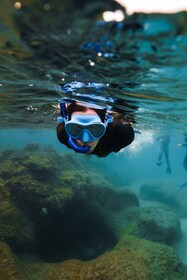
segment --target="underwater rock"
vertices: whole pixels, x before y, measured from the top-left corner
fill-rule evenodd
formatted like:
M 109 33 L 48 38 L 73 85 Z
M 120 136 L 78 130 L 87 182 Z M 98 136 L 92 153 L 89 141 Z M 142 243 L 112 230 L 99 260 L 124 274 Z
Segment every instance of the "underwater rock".
M 170 247 L 141 239 L 132 238 L 132 237 L 123 236 L 114 250 L 105 253 L 93 260 L 85 262 L 82 262 L 78 260 L 70 260 L 53 264 L 49 264 L 43 273 L 45 280 L 65 280 L 69 279 L 85 280 L 93 279 L 98 280 L 103 280 L 107 279 L 114 280 L 128 279 L 129 280 L 169 280 L 185 280 L 187 275 L 186 269 Z
M 51 148 L 35 148 L 28 146 L 22 150 L 4 151 L 0 157 L 0 171 L 1 179 L 0 183 L 1 205 L 0 221 L 2 225 L 0 229 L 1 240 L 8 242 L 15 253 L 30 253 L 29 245 L 33 244 L 33 254 L 43 260 L 40 272 L 32 271 L 33 263 L 29 269 L 29 260 L 26 266 L 33 277 L 35 273 L 41 273 L 41 279 L 53 280 L 74 279 L 82 280 L 95 279 L 102 280 L 106 279 L 115 280 L 127 279 L 146 280 L 186 280 L 185 269 L 175 255 L 172 249 L 164 245 L 139 238 L 135 233 L 134 229 L 145 238 L 156 240 L 160 234 L 165 243 L 169 240 L 169 235 L 174 234 L 170 241 L 174 242 L 172 238 L 177 239 L 177 220 L 173 217 L 165 220 L 166 212 L 157 212 L 157 217 L 153 210 L 140 208 L 137 196 L 128 189 L 117 189 L 100 175 L 97 179 L 95 174 L 91 174 L 78 163 L 69 155 L 59 155 Z M 160 232 L 150 237 L 146 230 L 142 231 L 142 224 L 147 224 L 147 229 L 154 226 Z M 171 223 L 176 224 L 174 228 L 170 228 Z M 153 218 L 150 219 L 150 212 Z
M 180 227 L 180 221 L 178 217 L 172 210 L 165 207 L 148 207 L 144 208 L 140 207 L 141 208 L 135 208 L 129 211 L 128 214 L 129 221 L 131 234 L 132 234 L 138 237 L 153 241 L 158 242 L 164 243 L 168 245 L 172 245 L 177 242 L 182 238 L 182 233 Z
M 0 207 L 1 211 L 0 216 L 0 238 L 8 243 L 15 252 L 31 252 L 31 248 L 35 253 L 37 250 L 38 239 L 40 235 L 39 230 L 44 228 L 51 224 L 55 217 L 60 215 L 63 220 L 63 215 L 67 208 L 69 203 L 72 205 L 76 201 L 82 201 L 85 196 L 85 188 L 89 187 L 88 176 L 84 172 L 80 172 L 80 166 L 71 157 L 66 155 L 62 157 L 57 154 L 54 150 L 49 148 L 40 149 L 35 145 L 27 145 L 23 150 L 7 150 L 2 153 L 0 157 L 0 174 L 1 178 L 0 191 L 2 201 Z M 71 172 L 67 170 L 72 170 Z M 59 222 L 60 225 L 60 217 Z
M 148 271 L 144 262 L 142 259 L 141 255 L 136 254 L 135 252 L 131 252 L 127 250 L 120 250 L 118 251 L 114 251 L 108 252 L 100 256 L 96 259 L 88 262 L 83 262 L 76 260 L 71 260 L 56 264 L 49 265 L 44 274 L 44 279 L 49 280 L 76 280 L 84 280 L 95 279 L 102 280 L 106 279 L 115 280 L 127 279 L 131 280 L 148 280 Z
M 25 256 L 19 258 L 24 269 L 28 274 L 30 279 L 61 280 L 76 280 L 88 280 L 92 279 L 99 280 L 106 280 L 104 279 L 117 280 L 125 279 L 132 280 L 177 280 L 187 280 L 187 269 L 180 261 L 174 252 L 174 250 L 168 246 L 161 244 L 129 236 L 124 232 L 122 232 L 120 240 L 114 249 L 105 253 L 90 261 L 83 261 L 72 259 L 66 261 L 55 263 L 47 263 L 35 258 L 29 256 L 25 258 Z
M 12 202 L 9 190 L 6 188 L 5 183 L 4 185 L 2 181 L 0 181 L 0 240 L 6 241 L 5 242 L 11 246 L 12 250 L 22 252 L 26 251 L 30 253 L 34 251 L 35 235 L 34 236 L 33 224 L 25 217 L 24 213 L 19 210 Z
M 95 199 L 96 203 L 100 205 L 100 207 L 104 208 L 113 213 L 126 210 L 127 209 L 131 207 L 138 206 L 139 206 L 139 203 L 137 195 L 132 191 L 126 188 L 123 188 L 123 190 L 117 190 L 110 188 L 106 188 L 102 187 L 104 188 L 96 189 L 96 195 Z
M 81 173 L 77 171 L 81 167 L 69 156 L 60 157 L 53 149 L 47 148 L 39 150 L 37 146 L 28 145 L 21 151 L 9 151 L 11 150 L 4 151 L 0 157 L 0 175 L 2 179 L 6 181 L 6 186 L 10 191 L 12 198 L 21 209 L 31 217 L 38 217 L 38 216 L 43 208 L 54 209 L 61 211 L 67 201 L 71 200 L 73 196 L 73 193 L 79 190 L 80 194 L 81 185 L 82 183 L 82 189 L 86 186 L 85 177 L 81 177 Z M 72 170 L 72 175 L 71 173 L 67 170 Z M 74 172 L 75 169 L 77 173 Z
M 59 213 L 53 213 L 52 219 L 47 218 L 40 221 L 40 223 L 37 227 L 37 255 L 43 260 L 49 262 L 57 262 L 68 259 L 90 260 L 95 258 L 107 250 L 111 249 L 117 244 L 117 237 L 106 218 L 106 216 L 101 213 L 88 201 L 83 200 L 81 201 L 75 201 L 67 206 L 63 214 Z
M 121 190 L 115 190 L 115 188 L 110 187 L 106 188 L 104 184 L 103 187 L 97 188 L 95 189 L 94 202 L 95 205 L 105 217 L 110 225 L 117 236 L 119 236 L 121 229 L 121 227 L 124 227 L 127 223 L 127 213 L 129 209 L 140 206 L 139 205 L 139 203 L 138 198 L 136 194 L 130 190 L 126 188 L 124 188 Z
M 28 144 L 24 147 L 23 151 L 26 152 L 30 152 L 39 151 L 40 150 L 39 145 L 38 143 L 34 142 Z
M 168 194 L 172 191 L 170 187 L 167 194 L 164 194 L 164 187 L 161 185 L 141 185 L 140 190 L 140 194 L 139 194 L 141 199 L 146 200 L 151 200 L 160 202 L 165 204 L 171 207 L 177 207 L 178 205 L 178 204 L 175 198 Z M 166 192 L 166 189 L 165 190 Z
M 20 263 L 16 257 L 5 243 L 1 242 L 0 243 L 0 280 L 27 280 L 30 278 L 26 276 L 22 268 Z
M 137 196 L 132 192 L 126 189 L 119 191 L 112 189 L 112 185 L 106 179 L 103 185 L 104 179 L 101 177 L 91 174 L 76 162 L 71 156 L 67 155 L 59 156 L 54 150 L 49 148 L 39 149 L 34 145 L 28 145 L 21 151 L 4 151 L 0 157 L 0 174 L 3 180 L 6 180 L 6 186 L 10 191 L 12 198 L 18 206 L 34 220 L 40 218 L 40 213 L 43 213 L 42 209 L 48 209 L 47 214 L 51 215 L 49 211 L 62 212 L 68 202 L 75 201 L 79 201 L 84 199 L 90 202 L 90 205 L 99 208 L 103 211 L 104 209 L 111 213 L 118 212 L 132 206 L 138 206 L 139 204 Z
M 124 226 L 127 214 L 126 214 L 128 210 L 134 207 L 139 207 L 139 201 L 137 196 L 134 192 L 129 189 L 124 187 L 120 189 L 104 178 L 101 174 L 90 172 L 90 178 L 92 186 L 91 191 L 92 203 L 99 211 L 103 215 L 104 215 L 110 225 L 113 229 L 114 232 L 118 235 L 120 231 L 121 226 Z
M 157 243 L 143 239 L 137 238 L 130 236 L 129 237 L 125 230 L 121 235 L 121 237 L 116 247 L 118 249 L 125 248 L 131 252 L 136 252 L 136 254 L 142 256 L 142 259 L 146 265 L 149 274 L 147 280 L 177 280 L 183 280 L 187 279 L 187 268 L 179 259 L 172 248 L 168 246 L 163 244 Z
M 187 193 L 186 188 L 181 189 L 176 187 L 178 187 L 179 186 L 175 186 L 175 188 L 162 184 L 164 185 L 158 184 L 160 185 L 155 184 L 151 185 L 142 185 L 140 189 L 140 198 L 143 200 L 148 200 L 157 201 L 162 203 L 174 210 L 181 218 L 187 218 L 187 205 L 186 200 L 187 202 Z
M 52 149 L 48 147 L 40 149 L 35 145 L 28 145 L 21 150 L 4 151 L 0 157 L 0 172 L 2 179 L 2 183 L 5 187 L 11 198 L 10 204 L 24 214 L 28 225 L 32 225 L 32 230 L 29 232 L 34 232 L 35 238 L 33 248 L 36 254 L 49 261 L 57 261 L 73 257 L 83 259 L 87 259 L 94 258 L 99 255 L 104 251 L 112 248 L 116 243 L 119 228 L 115 227 L 116 223 L 115 220 L 119 212 L 133 206 L 138 206 L 138 200 L 136 195 L 130 191 L 126 190 L 120 191 L 113 190 L 111 184 L 105 180 L 105 186 L 102 184 L 104 180 L 102 177 L 92 180 L 92 175 L 80 165 L 70 155 L 64 155 L 60 156 Z M 26 244 L 20 241 L 20 247 L 16 246 L 15 251 L 22 252 L 21 248 Z M 16 243 L 7 241 L 12 249 Z

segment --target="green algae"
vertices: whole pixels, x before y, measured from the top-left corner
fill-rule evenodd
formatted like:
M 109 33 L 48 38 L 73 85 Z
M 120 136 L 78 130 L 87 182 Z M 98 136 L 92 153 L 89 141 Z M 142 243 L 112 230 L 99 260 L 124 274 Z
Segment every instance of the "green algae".
M 38 244 L 45 238 L 43 245 L 45 249 L 49 246 L 49 253 L 53 249 L 54 259 L 59 253 L 60 257 L 52 264 L 27 258 L 27 263 L 22 260 L 26 275 L 33 279 L 37 279 L 38 275 L 43 280 L 75 280 L 109 280 L 135 280 L 186 280 L 186 269 L 177 257 L 172 249 L 165 245 L 138 238 L 136 234 L 139 226 L 135 216 L 133 221 L 128 220 L 131 212 L 138 213 L 140 209 L 137 196 L 127 189 L 115 190 L 110 183 L 104 182 L 102 178 L 93 176 L 83 168 L 69 155 L 59 156 L 53 149 L 39 149 L 33 146 L 29 146 L 20 151 L 5 151 L 0 158 L 0 170 L 1 174 L 0 189 L 1 198 L 0 215 L 0 239 L 7 242 L 16 253 L 22 253 L 25 247 L 27 255 L 32 246 L 34 256 L 38 254 Z M 80 256 L 81 247 L 92 260 L 86 261 L 72 260 L 71 255 Z M 54 249 L 50 239 L 50 235 L 64 237 L 63 241 L 57 238 Z M 70 254 L 70 259 L 66 261 L 59 261 L 63 256 L 59 249 Z M 106 247 L 101 250 L 99 246 L 103 245 L 107 238 L 114 249 L 110 247 L 106 241 Z M 115 239 L 111 242 L 113 234 L 118 236 L 118 242 L 114 244 Z M 88 243 L 93 241 L 99 243 L 93 247 Z M 7 279 L 8 271 L 6 271 L 2 279 Z M 77 252 L 72 251 L 77 246 Z M 97 237 L 101 235 L 101 241 Z M 99 248 L 97 253 L 96 246 Z M 111 250 L 106 252 L 107 248 Z M 51 243 L 51 247 L 47 243 Z M 16 267 L 20 265 L 16 263 Z
M 180 221 L 178 217 L 175 212 L 170 209 L 162 206 L 158 208 L 156 207 L 135 207 L 128 209 L 128 213 L 126 213 L 126 232 L 131 235 L 153 241 L 160 242 L 164 244 L 172 245 L 179 241 L 182 237 L 182 233 L 180 227 Z
M 148 271 L 145 265 L 140 257 L 135 253 L 125 250 L 118 251 L 114 251 L 108 252 L 102 255 L 96 259 L 88 262 L 83 262 L 75 260 L 70 260 L 63 263 L 55 264 L 48 267 L 44 273 L 44 278 L 47 280 L 58 280 L 60 279 L 65 280 L 69 279 L 85 280 L 93 279 L 94 280 L 108 280 L 106 279 L 115 280 L 121 280 L 125 279 L 129 280 L 133 279 L 140 280 L 148 280 Z
M 146 266 L 149 270 L 150 276 L 149 280 L 157 280 L 155 279 L 167 280 L 171 279 L 174 280 L 178 279 L 183 280 L 187 277 L 187 269 L 181 262 L 177 256 L 172 248 L 166 245 L 159 243 L 153 242 L 143 239 L 137 238 L 134 236 L 127 235 L 126 230 L 121 236 L 120 240 L 115 248 L 118 250 L 125 247 L 127 249 L 138 254 L 140 254 L 145 261 Z
M 6 244 L 2 242 L 0 242 L 0 280 L 28 280 L 29 278 L 25 273 L 23 269 L 21 264 L 17 258 Z
M 34 244 L 34 239 L 33 224 L 29 221 L 27 219 L 23 212 L 13 204 L 10 193 L 1 180 L 0 185 L 0 239 L 1 241 L 5 241 L 9 244 L 10 244 L 13 249 L 23 251 L 24 251 L 26 247 L 28 251 L 32 251 L 33 249 L 32 248 Z

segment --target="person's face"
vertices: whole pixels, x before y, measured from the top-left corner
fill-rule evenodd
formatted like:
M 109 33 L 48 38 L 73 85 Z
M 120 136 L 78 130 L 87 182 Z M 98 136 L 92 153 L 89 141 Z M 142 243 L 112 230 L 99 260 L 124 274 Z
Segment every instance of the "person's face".
M 95 140 L 91 142 L 86 142 L 86 143 L 81 140 L 77 139 L 75 139 L 76 143 L 80 146 L 89 146 L 91 147 L 88 153 L 91 153 L 94 149 L 98 143 L 99 141 L 99 139 Z M 82 112 L 84 111 L 77 111 L 73 113 L 72 112 L 72 116 L 77 115 L 75 114 L 80 115 L 97 115 L 97 113 L 93 110 L 89 108 L 87 108 L 86 111 Z

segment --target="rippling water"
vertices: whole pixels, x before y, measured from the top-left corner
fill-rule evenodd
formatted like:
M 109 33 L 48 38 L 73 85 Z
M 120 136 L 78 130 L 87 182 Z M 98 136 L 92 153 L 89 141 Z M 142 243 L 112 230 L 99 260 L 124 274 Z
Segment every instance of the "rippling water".
M 56 118 L 58 114 L 56 108 L 58 97 L 73 96 L 81 100 L 94 99 L 96 103 L 107 104 L 111 109 L 126 112 L 131 116 L 136 128 L 147 130 L 151 129 L 156 130 L 168 129 L 177 132 L 185 132 L 187 115 L 186 111 L 187 103 L 186 91 L 187 85 L 187 62 L 186 58 L 187 44 L 187 36 L 185 26 L 186 19 L 183 13 L 175 15 L 138 15 L 132 16 L 122 23 L 107 23 L 103 21 L 96 11 L 89 19 L 87 10 L 72 11 L 69 15 L 65 12 L 59 14 L 55 17 L 56 10 L 52 9 L 48 12 L 31 7 L 15 12 L 15 22 L 20 34 L 21 45 L 23 43 L 30 52 L 26 57 L 14 54 L 15 49 L 7 42 L 5 50 L 0 55 L 1 62 L 0 69 L 0 94 L 1 98 L 0 111 L 0 122 L 2 127 L 52 127 L 56 125 Z M 37 17 L 40 11 L 41 16 Z

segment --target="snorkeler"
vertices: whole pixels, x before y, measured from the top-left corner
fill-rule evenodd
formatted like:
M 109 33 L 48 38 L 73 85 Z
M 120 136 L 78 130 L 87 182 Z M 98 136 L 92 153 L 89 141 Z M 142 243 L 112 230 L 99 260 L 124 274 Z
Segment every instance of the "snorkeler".
M 64 144 L 69 148 L 74 150 L 76 152 L 86 154 L 92 154 L 96 155 L 100 157 L 104 157 L 113 152 L 117 153 L 123 148 L 129 145 L 134 139 L 134 131 L 130 123 L 123 120 L 122 114 L 110 112 L 112 113 L 107 112 L 107 107 L 98 106 L 98 105 L 67 98 L 59 99 L 61 114 L 62 117 L 58 117 L 57 136 L 59 141 Z
M 187 134 L 185 134 L 184 142 L 186 143 L 182 144 L 177 144 L 178 147 L 187 147 Z M 187 171 L 187 150 L 183 161 L 183 166 Z
M 178 147 L 187 147 L 187 133 L 185 133 L 184 143 L 182 144 L 177 144 Z M 185 156 L 183 162 L 183 166 L 187 172 L 187 152 L 186 150 Z M 179 189 L 183 188 L 187 186 L 187 182 L 183 184 L 179 187 Z
M 167 165 L 166 169 L 166 173 L 170 174 L 171 173 L 171 169 L 169 159 L 169 149 L 170 137 L 168 136 L 161 136 L 157 138 L 158 139 L 156 140 L 161 142 L 160 146 L 160 150 L 159 152 L 157 164 L 158 166 L 162 165 L 163 161 L 162 163 L 162 157 L 164 153 L 165 156 L 165 160 Z

